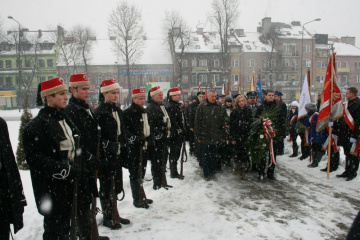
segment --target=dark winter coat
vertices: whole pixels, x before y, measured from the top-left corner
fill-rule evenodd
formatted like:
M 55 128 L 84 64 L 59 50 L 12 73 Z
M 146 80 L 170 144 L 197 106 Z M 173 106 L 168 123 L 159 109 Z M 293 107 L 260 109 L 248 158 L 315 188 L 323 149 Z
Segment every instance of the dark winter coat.
M 292 124 L 291 122 L 292 118 L 298 114 L 298 110 L 297 109 L 293 112 L 292 110 L 289 111 L 289 115 L 287 119 L 288 119 L 289 123 L 289 133 L 291 136 L 295 136 L 297 135 L 296 131 L 297 117 L 293 122 Z
M 6 122 L 1 117 L 0 119 L 0 185 L 0 209 L 6 211 L 6 213 L 1 211 L 2 218 L 8 218 L 10 224 L 13 224 L 15 233 L 23 228 L 23 217 L 24 207 L 27 205 L 25 197 L 23 193 L 23 188 L 21 180 L 19 171 L 15 161 L 15 157 L 13 153 L 11 143 L 9 138 L 9 134 Z M 4 198 L 5 202 L 1 202 Z
M 285 119 L 287 118 L 284 118 L 279 105 L 277 104 L 275 100 L 270 102 L 268 101 L 264 101 L 262 105 L 260 105 L 256 112 L 255 117 L 255 118 L 259 118 L 262 114 L 264 110 L 266 110 L 275 109 L 273 110 L 278 112 L 277 113 L 274 117 L 270 118 L 271 119 L 273 128 L 276 130 L 276 135 L 282 137 L 284 133 Z
M 281 136 L 285 137 L 286 135 L 286 126 L 285 121 L 287 117 L 287 106 L 285 102 L 284 103 L 282 99 L 276 103 L 280 106 L 283 119 L 284 119 L 284 123 L 282 127 L 282 133 L 283 135 Z
M 171 121 L 171 126 L 170 141 L 178 141 L 182 142 L 184 140 L 185 134 L 185 120 L 182 109 L 181 108 L 179 103 L 174 101 L 170 99 L 169 104 L 166 108 L 167 111 Z
M 84 171 L 84 177 L 87 178 L 87 184 L 84 186 L 80 186 L 80 189 L 83 188 L 82 191 L 89 196 L 90 203 L 92 196 L 98 196 L 97 186 L 95 182 L 95 171 L 97 168 L 96 161 L 96 155 L 98 140 L 97 128 L 98 126 L 97 120 L 95 115 L 89 107 L 89 105 L 84 101 L 71 97 L 68 104 L 65 109 L 65 113 L 68 115 L 79 131 L 81 136 L 80 140 L 80 144 L 82 151 L 82 156 Z M 87 112 L 90 111 L 91 115 Z
M 30 168 L 31 175 L 34 194 L 38 210 L 40 214 L 45 215 L 48 213 L 43 211 L 40 207 L 43 200 L 49 197 L 55 207 L 53 208 L 52 213 L 57 212 L 60 214 L 63 210 L 57 208 L 59 204 L 65 201 L 69 203 L 72 203 L 73 185 L 72 181 L 68 178 L 64 180 L 54 178 L 53 175 L 61 173 L 61 171 L 68 171 L 67 167 L 64 165 L 63 160 L 67 160 L 67 151 L 61 151 L 60 142 L 66 140 L 65 134 L 59 123 L 61 121 L 65 121 L 72 131 L 72 137 L 79 133 L 75 126 L 68 116 L 65 113 L 63 109 L 59 109 L 52 107 L 45 106 L 45 108 L 41 109 L 36 117 L 24 128 L 23 133 L 24 153 L 25 151 L 26 160 Z
M 192 103 L 190 103 L 188 107 L 189 107 L 189 124 L 188 122 L 189 128 L 194 128 L 194 124 L 195 118 L 197 107 L 198 107 L 200 103 L 198 99 L 196 99 L 196 101 Z
M 199 105 L 197 109 L 195 118 L 194 135 L 197 140 L 201 140 L 203 144 L 208 145 L 216 145 L 220 143 L 225 137 L 225 132 L 224 128 L 225 124 L 225 111 L 218 102 L 213 103 L 209 103 L 207 99 Z
M 143 131 L 142 114 L 148 112 L 144 108 L 137 104 L 133 103 L 128 108 L 124 110 L 124 124 L 127 134 L 127 142 L 128 146 L 127 151 L 128 151 L 126 155 L 129 168 L 136 169 L 139 167 L 139 155 L 140 147 L 145 145 L 145 141 L 150 139 L 144 139 L 143 135 Z
M 235 109 L 231 112 L 230 119 L 230 133 L 231 141 L 242 142 L 240 143 L 245 143 L 249 135 L 250 131 L 250 127 L 252 122 L 251 109 L 247 106 L 246 106 L 242 108 L 239 107 Z
M 338 128 L 339 136 L 338 143 L 340 146 L 344 146 L 344 145 L 349 143 L 349 140 L 351 137 L 357 139 L 360 135 L 360 100 L 358 97 L 354 99 L 349 101 L 348 102 L 348 109 L 351 115 L 354 120 L 354 131 L 352 131 L 346 122 L 344 116 L 339 119 L 338 122 Z
M 312 143 L 319 143 L 321 144 L 325 142 L 325 138 L 323 134 L 323 130 L 319 132 L 316 131 L 316 127 L 318 118 L 318 113 L 310 113 L 308 114 L 309 120 L 309 141 Z
M 251 117 L 254 118 L 257 110 L 261 104 L 260 105 L 257 101 L 256 103 L 252 105 L 248 104 L 246 105 L 251 111 Z
M 127 134 L 124 122 L 122 110 L 114 104 L 107 103 L 102 101 L 101 103 L 94 111 L 101 130 L 101 174 L 106 177 L 110 176 L 111 172 L 114 172 L 115 178 L 115 190 L 117 194 L 122 192 L 122 167 L 128 167 L 126 164 L 125 153 L 126 155 L 126 138 Z M 113 111 L 118 113 L 120 124 L 121 133 L 118 137 L 117 132 L 117 123 L 113 115 Z M 119 144 L 120 146 L 120 155 L 118 155 Z
M 150 131 L 151 133 L 149 141 L 150 144 L 162 142 L 160 143 L 163 143 L 166 141 L 167 135 L 167 124 L 164 120 L 164 114 L 160 106 L 163 106 L 162 102 L 161 104 L 157 103 L 150 98 L 149 100 L 149 104 L 146 110 L 148 113 L 148 119 L 150 127 Z

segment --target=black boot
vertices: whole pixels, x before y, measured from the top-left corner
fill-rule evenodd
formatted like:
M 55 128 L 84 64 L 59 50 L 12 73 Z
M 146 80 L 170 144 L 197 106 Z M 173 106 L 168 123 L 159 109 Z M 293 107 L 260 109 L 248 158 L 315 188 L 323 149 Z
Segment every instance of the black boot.
M 291 157 L 297 157 L 298 155 L 298 153 L 296 152 L 292 152 L 294 153 L 289 156 L 289 157 L 293 158 Z
M 116 230 L 121 228 L 122 227 L 120 221 L 117 221 L 113 216 L 113 211 L 117 211 L 117 207 L 115 210 L 112 206 L 112 204 L 110 204 L 110 199 L 105 197 L 100 197 L 100 200 L 102 208 L 103 214 L 104 214 L 103 219 L 103 225 L 110 228 L 111 229 Z
M 336 177 L 343 178 L 347 178 L 348 176 L 348 172 L 346 171 L 345 170 L 342 174 L 338 175 L 336 175 Z

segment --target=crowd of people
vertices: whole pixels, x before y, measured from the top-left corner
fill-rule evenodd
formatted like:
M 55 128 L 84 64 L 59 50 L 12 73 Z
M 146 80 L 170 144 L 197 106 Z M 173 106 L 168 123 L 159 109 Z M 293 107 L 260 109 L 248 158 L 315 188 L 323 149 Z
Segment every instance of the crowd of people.
M 298 157 L 299 149 L 296 139 L 301 136 L 301 160 L 311 157 L 312 161 L 309 167 L 317 167 L 324 153 L 326 136 L 326 130 L 318 132 L 315 130 L 320 102 L 316 105 L 309 102 L 306 106 L 307 116 L 298 116 L 298 102 L 292 102 L 289 109 L 283 101 L 281 92 L 265 89 L 261 97 L 253 90 L 244 95 L 238 94 L 232 96 L 218 95 L 215 90 L 201 91 L 191 98 L 191 103 L 186 106 L 181 105 L 181 89 L 176 87 L 169 89 L 165 100 L 163 90 L 158 86 L 152 87 L 147 94 L 147 104 L 145 108 L 146 92 L 144 88 L 132 89 L 132 104 L 123 111 L 116 105 L 119 96 L 120 86 L 114 79 L 106 79 L 101 82 L 98 107 L 94 110 L 87 104 L 90 86 L 87 75 L 83 73 L 70 75 L 69 87 L 61 78 L 50 79 L 39 84 L 37 106 L 45 105 L 37 115 L 23 130 L 23 141 L 26 160 L 30 168 L 33 189 L 38 212 L 44 216 L 44 228 L 43 239 L 110 239 L 99 235 L 94 215 L 96 211 L 96 198 L 99 197 L 103 215 L 103 225 L 111 229 L 120 229 L 123 224 L 129 224 L 131 220 L 121 217 L 117 205 L 120 196 L 124 196 L 123 181 L 123 168 L 128 169 L 134 207 L 147 209 L 154 201 L 146 196 L 143 186 L 143 182 L 147 164 L 150 160 L 154 190 L 173 187 L 167 183 L 166 174 L 167 162 L 170 167 L 170 178 L 182 180 L 183 175 L 178 166 L 186 154 L 185 140 L 189 142 L 189 154 L 195 157 L 203 171 L 203 176 L 206 181 L 217 181 L 216 174 L 222 172 L 223 166 L 232 166 L 238 179 L 247 180 L 247 172 L 256 171 L 261 182 L 265 176 L 271 181 L 275 180 L 276 155 L 284 155 L 284 140 L 288 135 L 288 140 L 292 142 L 293 152 L 289 157 Z M 14 225 L 15 233 L 22 228 L 22 215 L 26 202 L 20 177 L 11 148 L 5 121 L 1 120 L 1 144 L 8 147 L 1 148 L 0 163 L 0 204 L 1 220 L 0 228 L 1 239 L 9 239 L 10 224 Z M 332 138 L 337 144 L 332 144 L 330 171 L 335 171 L 339 164 L 338 146 L 343 146 L 346 157 L 346 165 L 345 172 L 336 176 L 350 181 L 356 177 L 359 161 L 356 143 L 359 137 L 360 101 L 357 95 L 357 89 L 352 87 L 347 90 L 344 117 L 328 124 L 333 129 Z M 266 141 L 266 149 L 256 159 L 251 153 L 251 138 L 255 137 Z M 67 94 L 68 90 L 72 93 L 69 100 Z M 98 190 L 97 178 L 101 182 Z

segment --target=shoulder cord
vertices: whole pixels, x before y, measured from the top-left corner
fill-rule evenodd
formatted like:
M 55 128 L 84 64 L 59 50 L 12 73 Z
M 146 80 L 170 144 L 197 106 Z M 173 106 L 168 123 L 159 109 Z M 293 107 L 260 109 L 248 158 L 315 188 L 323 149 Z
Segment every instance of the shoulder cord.
M 53 177 L 53 178 L 61 180 L 66 180 L 66 177 L 68 177 L 70 172 L 70 165 L 68 165 L 68 172 L 66 169 L 62 169 L 60 173 L 56 173 L 52 175 Z

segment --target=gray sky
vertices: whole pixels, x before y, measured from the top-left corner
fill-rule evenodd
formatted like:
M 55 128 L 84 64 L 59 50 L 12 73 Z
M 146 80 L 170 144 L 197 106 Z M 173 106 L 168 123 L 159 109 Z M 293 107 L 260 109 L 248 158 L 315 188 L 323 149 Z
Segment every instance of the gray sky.
M 245 32 L 254 32 L 262 18 L 267 17 L 271 17 L 273 22 L 284 22 L 289 23 L 294 20 L 301 21 L 301 25 L 316 18 L 322 18 L 320 22 L 307 23 L 306 28 L 311 31 L 318 33 L 327 33 L 334 36 L 356 36 L 356 46 L 360 47 L 360 16 L 359 12 L 360 6 L 360 1 L 356 0 L 245 0 L 239 0 L 240 4 L 240 17 L 238 27 L 245 29 Z M 6 17 L 10 15 L 14 17 L 22 26 L 31 30 L 44 29 L 55 29 L 58 24 L 68 29 L 77 24 L 91 26 L 96 32 L 99 38 L 107 36 L 107 27 L 108 17 L 111 12 L 120 1 L 116 0 L 36 0 L 0 0 L 0 18 L 3 23 L 3 27 L 5 30 L 17 28 L 18 24 Z M 146 32 L 149 37 L 159 36 L 160 28 L 164 16 L 164 12 L 176 9 L 182 14 L 192 28 L 195 29 L 198 23 L 207 23 L 206 17 L 211 9 L 211 0 L 133 0 L 128 1 L 135 4 L 141 9 Z

